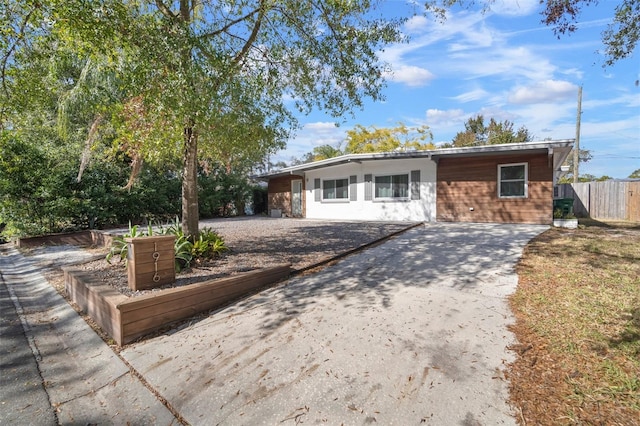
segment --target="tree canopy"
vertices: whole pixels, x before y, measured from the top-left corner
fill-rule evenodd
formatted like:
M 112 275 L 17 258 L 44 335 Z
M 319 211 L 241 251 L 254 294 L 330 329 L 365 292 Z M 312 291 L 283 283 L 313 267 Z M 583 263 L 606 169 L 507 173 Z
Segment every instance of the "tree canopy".
M 604 65 L 609 66 L 620 60 L 631 56 L 637 46 L 640 35 L 640 26 L 637 21 L 640 14 L 640 0 L 619 0 L 615 10 L 615 15 L 613 20 L 602 34 L 602 42 L 604 46 L 604 54 L 605 60 Z M 579 27 L 577 23 L 582 9 L 591 6 L 596 7 L 599 1 L 595 0 L 539 0 L 543 7 L 541 14 L 541 22 L 552 27 L 554 32 L 558 37 L 577 31 Z M 486 11 L 496 0 L 426 0 L 426 9 L 444 21 L 446 17 L 446 11 L 454 6 L 469 7 L 478 3 L 483 4 Z
M 465 130 L 456 134 L 452 141 L 451 146 L 456 147 L 513 143 L 519 143 L 531 141 L 533 139 L 526 127 L 522 126 L 514 131 L 514 124 L 508 120 L 497 122 L 494 118 L 490 118 L 489 122 L 486 126 L 483 115 L 478 115 L 468 119 L 465 123 Z
M 345 148 L 341 149 L 342 143 L 337 146 L 326 144 L 314 147 L 312 152 L 307 153 L 301 158 L 292 158 L 292 165 L 324 160 L 342 155 L 350 154 L 401 151 L 437 149 L 432 142 L 432 134 L 428 126 L 408 126 L 403 123 L 398 123 L 396 127 L 380 128 L 374 126 L 366 127 L 358 124 L 346 132 Z
M 435 145 L 431 142 L 432 138 L 432 134 L 428 126 L 425 125 L 413 127 L 407 126 L 400 122 L 396 127 L 380 128 L 374 126 L 366 127 L 357 124 L 353 129 L 347 131 L 346 146 L 344 152 L 348 154 L 401 151 L 435 149 Z
M 314 147 L 310 157 L 310 161 L 319 161 L 339 156 L 345 154 L 339 147 L 335 147 L 328 144 L 318 146 Z
M 57 99 L 49 99 L 60 113 L 70 112 L 67 129 L 89 148 L 101 134 L 111 132 L 113 142 L 133 160 L 156 163 L 177 162 L 182 180 L 182 224 L 186 233 L 194 235 L 198 233 L 198 205 L 197 176 L 200 162 L 209 159 L 222 162 L 229 169 L 260 160 L 283 147 L 288 134 L 297 124 L 286 100 L 293 99 L 294 109 L 305 112 L 320 108 L 338 117 L 362 105 L 364 97 L 380 100 L 387 65 L 378 60 L 378 52 L 384 45 L 404 40 L 400 30 L 402 19 L 387 19 L 377 14 L 378 2 L 319 0 L 294 1 L 240 0 L 215 1 L 53 0 L 25 1 L 9 0 L 0 6 L 2 43 L 1 79 L 3 95 L 0 107 L 1 128 L 13 131 L 20 127 L 19 112 L 32 109 L 33 99 L 50 97 L 52 83 L 61 85 Z M 82 71 L 55 82 L 46 80 L 47 68 L 64 66 L 68 63 Z

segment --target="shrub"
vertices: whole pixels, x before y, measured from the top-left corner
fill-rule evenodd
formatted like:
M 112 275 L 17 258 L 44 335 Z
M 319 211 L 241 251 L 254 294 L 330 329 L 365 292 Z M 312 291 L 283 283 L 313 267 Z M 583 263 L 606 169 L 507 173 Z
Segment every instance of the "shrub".
M 192 252 L 193 257 L 197 259 L 209 259 L 220 255 L 228 249 L 223 240 L 216 232 L 209 228 L 202 229 L 197 240 L 193 241 Z
M 129 231 L 123 235 L 115 238 L 111 248 L 105 259 L 110 263 L 113 256 L 118 256 L 120 261 L 124 262 L 125 267 L 127 266 L 128 244 L 125 240 L 127 238 L 134 238 L 157 235 L 172 235 L 176 237 L 174 242 L 175 262 L 175 268 L 177 273 L 189 267 L 194 260 L 198 262 L 204 259 L 210 259 L 220 255 L 228 249 L 222 237 L 210 228 L 204 228 L 200 233 L 197 239 L 186 236 L 182 230 L 179 219 L 176 217 L 174 222 L 165 226 L 159 225 L 155 231 L 150 223 L 145 230 L 141 230 L 137 225 L 132 226 L 129 222 Z

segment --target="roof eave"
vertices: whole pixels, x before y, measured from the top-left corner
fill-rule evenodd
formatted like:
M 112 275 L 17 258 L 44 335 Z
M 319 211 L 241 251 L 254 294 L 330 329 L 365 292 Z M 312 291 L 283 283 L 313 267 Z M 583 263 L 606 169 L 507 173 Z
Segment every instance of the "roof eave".
M 303 176 L 305 172 L 312 170 L 355 162 L 410 158 L 424 158 L 436 160 L 443 157 L 469 157 L 515 153 L 524 154 L 540 152 L 548 152 L 554 156 L 554 167 L 559 167 L 566 159 L 574 144 L 574 139 L 559 140 L 493 145 L 487 145 L 468 147 L 413 151 L 358 154 L 349 154 L 310 163 L 301 164 L 258 176 L 255 179 L 267 180 L 274 178 L 292 175 Z M 559 155 L 560 165 L 555 161 L 556 151 Z

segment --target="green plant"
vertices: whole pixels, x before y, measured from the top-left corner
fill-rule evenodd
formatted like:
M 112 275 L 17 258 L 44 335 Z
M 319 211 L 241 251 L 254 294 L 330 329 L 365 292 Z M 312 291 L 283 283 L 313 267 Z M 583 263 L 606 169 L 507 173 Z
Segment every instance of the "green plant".
M 114 238 L 113 244 L 106 257 L 107 262 L 111 263 L 111 259 L 117 255 L 120 261 L 124 261 L 124 266 L 127 267 L 128 245 L 125 239 L 157 235 L 171 235 L 175 236 L 174 248 L 176 273 L 189 267 L 194 260 L 207 259 L 213 258 L 228 250 L 228 248 L 220 235 L 210 228 L 203 228 L 196 240 L 184 234 L 178 216 L 173 222 L 165 226 L 163 225 L 157 226 L 155 232 L 153 227 L 150 223 L 145 230 L 141 230 L 137 225 L 132 226 L 129 222 L 129 231 L 123 235 Z
M 176 237 L 174 246 L 175 256 L 175 266 L 176 272 L 180 272 L 180 271 L 189 267 L 193 259 L 193 244 L 181 231 L 180 235 Z
M 127 264 L 128 250 L 128 243 L 124 240 L 127 238 L 136 238 L 146 236 L 151 236 L 153 233 L 151 226 L 149 225 L 147 233 L 138 229 L 138 225 L 132 226 L 130 221 L 129 224 L 129 231 L 121 236 L 118 236 L 114 238 L 112 245 L 106 256 L 107 263 L 111 263 L 112 256 L 118 255 L 120 261 L 124 261 L 125 268 Z
M 574 219 L 577 217 L 571 212 L 569 212 L 565 213 L 562 209 L 558 208 L 554 210 L 553 214 L 553 218 L 556 219 Z
M 228 250 L 228 248 L 221 237 L 216 232 L 209 228 L 205 228 L 200 231 L 199 238 L 193 241 L 192 252 L 193 257 L 198 259 L 207 258 L 212 258 L 219 255 Z

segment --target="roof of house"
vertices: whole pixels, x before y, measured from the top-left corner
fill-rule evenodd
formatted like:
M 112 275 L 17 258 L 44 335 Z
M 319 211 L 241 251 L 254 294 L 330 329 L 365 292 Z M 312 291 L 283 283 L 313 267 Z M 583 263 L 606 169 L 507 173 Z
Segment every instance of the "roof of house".
M 554 170 L 559 171 L 562 164 L 566 159 L 574 145 L 574 139 L 566 139 L 562 140 L 555 140 L 507 144 L 487 145 L 453 148 L 446 148 L 431 150 L 417 150 L 359 154 L 349 154 L 318 161 L 296 165 L 274 171 L 258 176 L 256 178 L 267 180 L 271 178 L 289 175 L 301 175 L 307 171 L 349 163 L 357 163 L 380 160 L 418 158 L 425 158 L 436 161 L 440 158 L 449 157 L 471 157 L 493 155 L 546 153 L 553 158 Z

